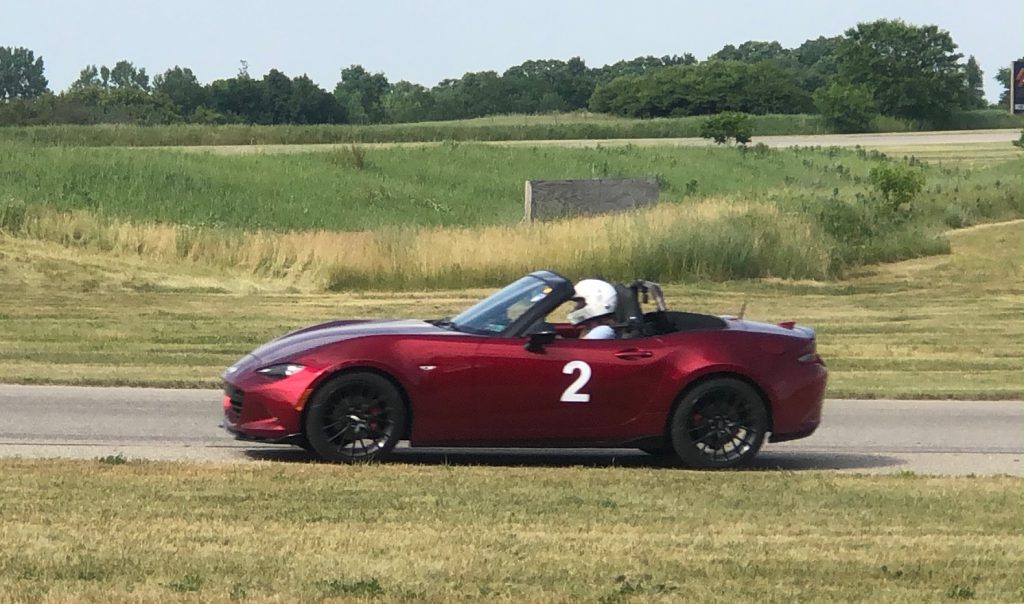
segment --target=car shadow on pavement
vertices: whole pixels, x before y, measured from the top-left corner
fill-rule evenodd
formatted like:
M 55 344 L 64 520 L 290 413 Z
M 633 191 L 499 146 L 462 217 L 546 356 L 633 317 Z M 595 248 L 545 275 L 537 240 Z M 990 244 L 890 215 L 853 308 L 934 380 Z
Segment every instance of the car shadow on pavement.
M 684 469 L 674 458 L 655 456 L 631 449 L 604 450 L 600 449 L 568 449 L 560 450 L 439 448 L 399 448 L 375 463 L 454 466 L 529 467 L 580 467 L 609 468 L 614 467 Z M 762 452 L 755 459 L 749 471 L 771 471 L 860 470 L 869 471 L 901 465 L 903 460 L 883 455 L 817 451 L 793 451 L 789 452 Z M 321 463 L 315 455 L 301 448 L 255 448 L 246 450 L 245 455 L 256 460 L 301 463 Z
M 862 470 L 866 472 L 904 465 L 905 459 L 879 454 L 843 452 L 813 451 L 801 450 L 788 452 L 763 451 L 755 459 L 751 469 L 768 470 L 801 471 L 832 470 Z

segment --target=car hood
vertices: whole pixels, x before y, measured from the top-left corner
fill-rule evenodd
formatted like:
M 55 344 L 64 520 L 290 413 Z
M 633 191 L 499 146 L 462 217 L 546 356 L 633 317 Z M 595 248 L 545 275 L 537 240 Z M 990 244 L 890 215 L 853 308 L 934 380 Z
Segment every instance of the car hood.
M 301 329 L 282 336 L 259 347 L 250 354 L 263 364 L 285 360 L 301 352 L 340 341 L 360 337 L 382 335 L 448 335 L 455 332 L 441 328 L 422 320 L 397 320 L 381 321 L 359 320 L 329 322 Z

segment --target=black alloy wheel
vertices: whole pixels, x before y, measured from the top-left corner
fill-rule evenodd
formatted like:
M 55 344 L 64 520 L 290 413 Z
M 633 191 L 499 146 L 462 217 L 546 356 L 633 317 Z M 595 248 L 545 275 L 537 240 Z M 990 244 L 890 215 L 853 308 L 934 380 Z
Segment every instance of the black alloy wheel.
M 745 382 L 734 378 L 715 378 L 699 385 L 687 394 L 679 404 L 672 416 L 670 427 L 670 435 L 673 448 L 683 463 L 691 467 L 709 469 L 737 467 L 749 464 L 760 449 L 768 429 L 768 418 L 765 402 L 755 389 Z
M 350 463 L 375 460 L 390 451 L 405 432 L 408 414 L 403 400 L 397 388 L 387 379 L 374 373 L 361 372 L 341 375 L 325 383 L 311 398 L 305 421 L 305 435 L 313 449 L 319 456 L 328 461 Z

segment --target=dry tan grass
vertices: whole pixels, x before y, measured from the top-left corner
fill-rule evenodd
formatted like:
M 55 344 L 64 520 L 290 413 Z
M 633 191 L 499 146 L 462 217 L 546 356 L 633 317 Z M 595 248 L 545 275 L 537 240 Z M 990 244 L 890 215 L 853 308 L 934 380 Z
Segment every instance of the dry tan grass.
M 33 211 L 23 230 L 31 238 L 168 262 L 184 261 L 218 267 L 240 268 L 255 276 L 273 277 L 301 287 L 323 286 L 335 271 L 369 276 L 400 273 L 415 281 L 431 281 L 455 270 L 492 274 L 512 274 L 528 272 L 539 266 L 605 266 L 620 263 L 622 255 L 645 244 L 690 232 L 695 239 L 728 217 L 747 216 L 789 232 L 809 264 L 828 266 L 828 249 L 812 247 L 812 228 L 807 220 L 784 214 L 774 205 L 720 199 L 707 199 L 692 205 L 664 204 L 641 211 L 552 222 L 476 228 L 391 229 L 369 232 L 314 231 L 281 233 L 268 231 L 237 232 L 164 224 L 103 221 L 86 212 Z
M 472 269 L 486 270 L 511 265 L 526 273 L 538 266 L 538 254 L 548 266 L 577 264 L 584 254 L 589 258 L 610 259 L 644 239 L 657 240 L 668 236 L 685 224 L 712 226 L 726 217 L 741 215 L 754 215 L 766 221 L 784 220 L 777 207 L 765 204 L 754 204 L 723 199 L 708 199 L 694 205 L 661 205 L 637 212 L 571 219 L 552 222 L 467 229 L 439 229 L 423 230 L 414 235 L 412 252 L 413 260 L 421 271 L 428 274 L 439 274 L 453 264 Z
M 352 467 L 278 463 L 229 464 L 129 463 L 117 458 L 87 462 L 6 460 L 0 464 L 3 522 L 0 531 L 0 601 L 85 602 L 371 601 L 390 602 L 670 602 L 801 601 L 930 602 L 964 598 L 995 602 L 1018 602 L 1023 588 L 1024 544 L 1018 531 L 1022 480 L 1008 477 L 835 476 L 821 473 L 737 472 L 703 473 L 664 468 L 533 468 L 382 464 Z

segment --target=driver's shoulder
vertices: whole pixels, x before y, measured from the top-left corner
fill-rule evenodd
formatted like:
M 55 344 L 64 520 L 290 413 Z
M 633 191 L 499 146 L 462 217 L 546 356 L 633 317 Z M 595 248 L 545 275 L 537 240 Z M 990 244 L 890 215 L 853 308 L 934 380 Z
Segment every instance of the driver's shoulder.
M 612 327 L 607 325 L 600 325 L 592 329 L 583 336 L 584 339 L 601 340 L 616 339 L 617 335 Z

